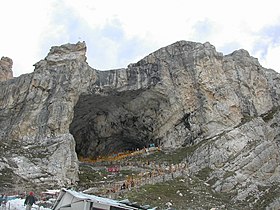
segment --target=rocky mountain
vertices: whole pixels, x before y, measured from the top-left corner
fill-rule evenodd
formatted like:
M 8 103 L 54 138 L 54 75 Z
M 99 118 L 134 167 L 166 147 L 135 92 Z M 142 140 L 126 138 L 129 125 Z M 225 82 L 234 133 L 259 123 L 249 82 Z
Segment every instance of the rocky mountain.
M 131 64 L 126 68 L 104 71 L 99 71 L 89 66 L 86 61 L 86 46 L 84 42 L 52 47 L 46 58 L 36 63 L 34 72 L 13 78 L 5 73 L 12 65 L 1 65 L 0 74 L 0 140 L 0 168 L 1 186 L 8 187 L 34 185 L 62 186 L 76 182 L 78 178 L 78 156 L 93 158 L 127 150 L 142 148 L 153 143 L 164 149 L 175 149 L 179 147 L 193 147 L 192 153 L 185 154 L 189 164 L 188 169 L 193 174 L 208 170 L 207 178 L 216 192 L 235 192 L 234 200 L 242 200 L 257 196 L 280 184 L 280 156 L 279 152 L 280 138 L 280 107 L 280 75 L 273 70 L 262 67 L 257 60 L 244 50 L 238 50 L 228 55 L 217 52 L 214 46 L 207 42 L 203 44 L 185 41 L 180 41 L 152 53 L 136 63 Z M 5 63 L 11 64 L 10 60 L 4 59 Z

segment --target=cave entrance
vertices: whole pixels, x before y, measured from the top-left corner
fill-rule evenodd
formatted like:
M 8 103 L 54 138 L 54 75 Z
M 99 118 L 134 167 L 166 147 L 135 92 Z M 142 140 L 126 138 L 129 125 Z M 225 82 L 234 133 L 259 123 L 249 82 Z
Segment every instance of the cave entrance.
M 76 151 L 79 156 L 91 158 L 95 158 L 101 156 L 112 155 L 110 154 L 131 150 L 142 149 L 152 143 L 157 144 L 156 140 L 154 138 L 154 132 L 156 125 L 157 117 L 160 111 L 160 102 L 151 94 L 142 90 L 135 90 L 133 91 L 119 92 L 109 95 L 81 95 L 74 109 L 74 117 L 70 127 L 70 133 L 74 136 L 76 143 Z

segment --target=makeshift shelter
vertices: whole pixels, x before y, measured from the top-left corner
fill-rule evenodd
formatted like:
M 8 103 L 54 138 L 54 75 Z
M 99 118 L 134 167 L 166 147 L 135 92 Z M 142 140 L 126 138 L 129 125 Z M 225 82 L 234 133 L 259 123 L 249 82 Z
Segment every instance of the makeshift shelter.
M 131 210 L 146 209 L 144 208 L 138 207 L 126 204 L 119 201 L 114 200 L 97 196 L 85 194 L 80 192 L 72 191 L 74 190 L 61 189 L 60 193 L 52 209 L 55 210 Z

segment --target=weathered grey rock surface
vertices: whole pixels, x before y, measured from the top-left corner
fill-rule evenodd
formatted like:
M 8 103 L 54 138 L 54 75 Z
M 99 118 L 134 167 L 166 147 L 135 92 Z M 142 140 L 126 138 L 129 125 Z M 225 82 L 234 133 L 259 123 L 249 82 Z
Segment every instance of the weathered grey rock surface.
M 9 79 L 13 78 L 13 74 L 12 69 L 13 62 L 12 59 L 11 59 L 7 57 L 2 57 L 0 61 L 0 82 L 3 81 L 9 80 Z
M 36 63 L 34 72 L 0 83 L 0 136 L 1 142 L 0 175 L 7 175 L 19 184 L 28 181 L 36 184 L 43 183 L 64 185 L 78 180 L 78 161 L 77 156 L 94 157 L 120 151 L 141 148 L 153 142 L 164 148 L 177 148 L 181 146 L 196 145 L 196 150 L 191 154 L 186 154 L 189 164 L 190 173 L 199 173 L 202 169 L 209 168 L 208 180 L 217 192 L 236 192 L 235 200 L 243 200 L 251 196 L 260 197 L 259 186 L 268 188 L 280 184 L 280 156 L 279 151 L 280 137 L 279 120 L 280 75 L 273 70 L 263 68 L 256 58 L 251 57 L 246 50 L 238 50 L 225 56 L 215 50 L 211 44 L 180 41 L 160 49 L 126 68 L 107 71 L 99 71 L 92 68 L 86 62 L 86 43 L 69 44 L 52 48 L 46 58 Z

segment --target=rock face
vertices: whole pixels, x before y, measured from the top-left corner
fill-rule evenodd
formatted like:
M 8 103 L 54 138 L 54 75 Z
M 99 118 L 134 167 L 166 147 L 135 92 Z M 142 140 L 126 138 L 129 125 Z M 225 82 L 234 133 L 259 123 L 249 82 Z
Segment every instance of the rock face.
M 13 62 L 12 59 L 11 59 L 7 57 L 2 57 L 0 61 L 0 82 L 3 81 L 9 80 L 9 79 L 13 78 L 13 74 L 12 69 Z
M 77 181 L 78 175 L 77 155 L 85 157 L 95 157 L 121 151 L 141 148 L 153 143 L 164 148 L 177 148 L 181 146 L 192 146 L 196 148 L 192 154 L 186 154 L 189 164 L 190 173 L 199 173 L 207 167 L 210 171 L 208 179 L 213 185 L 213 190 L 220 192 L 237 192 L 235 199 L 244 199 L 253 193 L 258 194 L 258 185 L 267 187 L 279 184 L 280 180 L 279 165 L 280 161 L 279 146 L 280 138 L 279 119 L 280 75 L 272 70 L 263 68 L 256 58 L 251 57 L 247 51 L 239 50 L 225 56 L 215 50 L 214 46 L 208 43 L 204 44 L 184 41 L 180 41 L 160 49 L 126 68 L 107 71 L 99 71 L 92 68 L 86 63 L 86 43 L 69 44 L 52 48 L 46 58 L 36 63 L 34 72 L 0 83 L 0 114 L 1 142 L 0 173 L 10 172 L 12 177 L 19 184 L 27 180 L 33 183 L 63 184 Z

